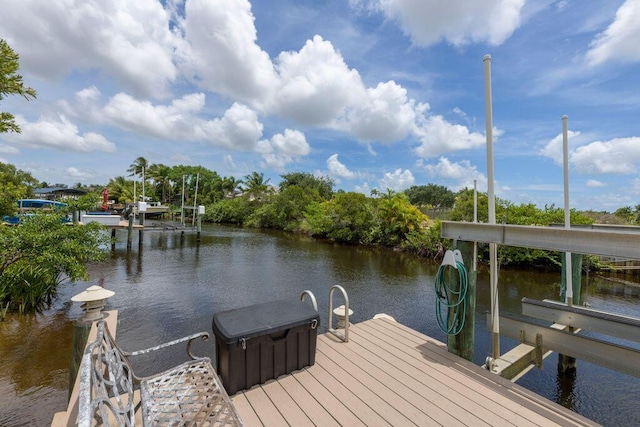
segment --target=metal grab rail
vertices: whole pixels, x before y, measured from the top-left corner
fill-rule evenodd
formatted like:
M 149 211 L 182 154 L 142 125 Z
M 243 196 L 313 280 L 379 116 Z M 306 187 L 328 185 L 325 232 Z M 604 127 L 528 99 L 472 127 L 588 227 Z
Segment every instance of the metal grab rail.
M 347 294 L 345 290 L 342 286 L 338 285 L 334 285 L 330 290 L 329 299 L 329 310 L 328 331 L 343 341 L 348 343 L 349 314 L 349 302 Z M 345 323 L 344 334 L 343 334 L 332 327 L 333 309 L 333 292 L 337 289 L 342 292 L 344 298 L 345 318 Z
M 318 311 L 317 302 L 315 297 L 313 293 L 309 290 L 306 290 L 302 292 L 300 299 L 304 302 L 305 300 L 305 296 L 309 296 L 310 299 L 313 307 L 316 310 L 314 311 Z

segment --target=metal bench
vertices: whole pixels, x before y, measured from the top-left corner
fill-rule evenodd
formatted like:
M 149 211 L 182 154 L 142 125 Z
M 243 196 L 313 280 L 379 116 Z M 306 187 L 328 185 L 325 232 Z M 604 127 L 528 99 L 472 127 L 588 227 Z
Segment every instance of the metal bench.
M 78 423 L 79 427 L 89 427 L 93 425 L 135 426 L 135 414 L 137 405 L 134 399 L 134 387 L 139 386 L 143 425 L 182 425 L 243 426 L 242 422 L 220 381 L 208 357 L 195 357 L 190 350 L 192 341 L 198 338 L 207 339 L 209 334 L 204 332 L 178 339 L 149 349 L 132 352 L 126 352 L 120 349 L 107 327 L 103 319 L 97 323 L 97 339 L 88 345 L 82 358 L 79 400 Z M 131 357 L 148 353 L 186 341 L 187 352 L 191 360 L 161 373 L 146 377 L 136 377 L 129 362 Z

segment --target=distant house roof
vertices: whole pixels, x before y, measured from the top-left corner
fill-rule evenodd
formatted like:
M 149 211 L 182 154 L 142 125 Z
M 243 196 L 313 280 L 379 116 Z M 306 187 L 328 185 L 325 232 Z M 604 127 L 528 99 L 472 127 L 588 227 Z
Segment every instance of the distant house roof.
M 86 192 L 82 190 L 70 188 L 62 187 L 47 187 L 45 188 L 38 188 L 34 190 L 35 195 L 37 196 L 49 198 L 65 196 L 76 196 L 86 194 Z

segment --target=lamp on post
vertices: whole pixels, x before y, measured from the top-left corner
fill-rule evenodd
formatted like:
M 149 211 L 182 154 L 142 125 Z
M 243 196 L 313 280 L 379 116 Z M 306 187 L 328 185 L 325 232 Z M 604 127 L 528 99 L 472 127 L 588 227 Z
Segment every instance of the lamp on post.
M 114 295 L 115 293 L 100 286 L 94 285 L 88 288 L 84 291 L 72 297 L 73 302 L 82 302 L 83 316 L 74 323 L 72 338 L 72 345 L 70 365 L 69 390 L 68 398 L 70 398 L 75 384 L 77 375 L 80 369 L 81 362 L 93 322 L 103 319 L 104 315 L 102 311 L 106 299 Z
M 104 306 L 104 301 L 115 294 L 114 292 L 97 285 L 93 285 L 80 293 L 71 298 L 72 301 L 77 302 L 81 302 L 84 313 L 83 320 L 92 322 L 103 318 L 102 310 Z

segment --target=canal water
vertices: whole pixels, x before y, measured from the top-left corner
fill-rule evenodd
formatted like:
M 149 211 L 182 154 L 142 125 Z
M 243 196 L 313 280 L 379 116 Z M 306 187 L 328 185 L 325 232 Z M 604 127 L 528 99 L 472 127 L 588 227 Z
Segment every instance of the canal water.
M 204 227 L 199 244 L 194 232 L 146 231 L 141 247 L 135 239 L 131 250 L 126 249 L 126 233 L 118 236 L 124 241 L 117 244 L 110 261 L 89 267 L 91 278 L 88 282 L 68 283 L 60 288 L 59 297 L 47 311 L 32 315 L 10 315 L 0 325 L 0 426 L 48 425 L 54 413 L 66 407 L 73 321 L 81 316 L 81 308 L 69 299 L 91 285 L 100 284 L 116 293 L 108 300 L 107 309 L 119 310 L 118 340 L 124 349 L 133 350 L 150 347 L 197 331 L 210 331 L 214 312 L 279 299 L 298 298 L 303 290 L 311 290 L 317 297 L 323 332 L 327 325 L 329 290 L 333 285 L 341 285 L 347 290 L 353 311 L 352 322 L 360 322 L 384 311 L 403 324 L 445 342 L 446 337 L 436 324 L 434 278 L 438 266 L 430 261 L 387 250 L 336 245 L 293 234 L 219 226 Z M 555 354 L 545 360 L 543 370 L 534 369 L 517 382 L 521 385 L 602 424 L 611 426 L 640 425 L 640 380 L 579 360 L 575 379 L 559 378 L 556 368 L 557 358 Z M 521 314 L 520 300 L 524 297 L 558 299 L 560 274 L 531 271 L 507 271 L 500 271 L 500 313 Z M 583 297 L 593 308 L 640 317 L 640 286 L 590 277 L 583 287 Z M 487 270 L 481 270 L 478 276 L 475 363 L 482 364 L 490 349 L 490 336 L 485 327 L 485 314 L 490 308 Z M 182 348 L 151 361 L 155 366 L 168 367 L 182 359 Z M 213 356 L 214 344 L 210 341 L 193 346 L 196 353 Z M 501 338 L 502 353 L 517 345 L 515 340 Z M 342 299 L 335 293 L 334 306 Z

